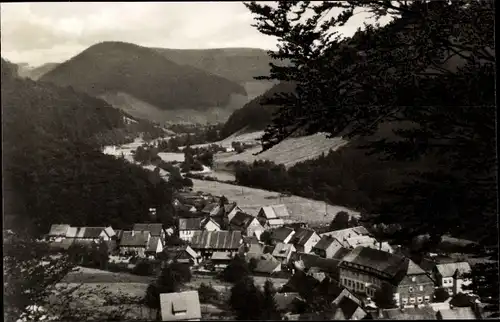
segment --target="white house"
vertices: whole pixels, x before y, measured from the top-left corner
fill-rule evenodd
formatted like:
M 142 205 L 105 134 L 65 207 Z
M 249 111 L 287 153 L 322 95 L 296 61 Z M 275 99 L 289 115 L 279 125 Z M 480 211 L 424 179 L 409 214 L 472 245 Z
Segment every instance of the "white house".
M 199 217 L 197 218 L 179 218 L 178 230 L 179 234 L 179 238 L 190 243 L 195 233 L 195 232 L 203 230 L 202 229 L 202 225 L 204 218 Z
M 310 253 L 312 249 L 321 239 L 321 238 L 314 230 L 306 228 L 298 228 L 295 232 L 290 241 L 290 243 L 294 245 L 297 251 L 297 252 Z
M 220 231 L 221 229 L 221 227 L 214 217 L 207 217 L 203 222 L 202 220 L 201 226 L 202 230 L 213 231 Z
M 450 263 L 440 264 L 436 265 L 433 272 L 436 280 L 440 286 L 444 288 L 448 291 L 450 295 L 454 295 L 460 293 L 470 293 L 472 290 L 467 290 L 462 287 L 466 286 L 471 284 L 471 280 L 463 275 L 471 273 L 471 268 L 468 262 L 456 262 L 454 263 Z

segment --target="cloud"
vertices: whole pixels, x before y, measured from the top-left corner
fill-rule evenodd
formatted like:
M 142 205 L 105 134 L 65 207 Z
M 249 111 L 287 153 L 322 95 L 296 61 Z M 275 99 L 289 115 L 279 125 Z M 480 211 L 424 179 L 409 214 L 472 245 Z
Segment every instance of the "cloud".
M 124 41 L 146 46 L 173 48 L 191 48 L 196 49 L 220 47 L 253 47 L 267 49 L 276 49 L 276 38 L 260 34 L 252 25 L 253 17 L 241 2 L 173 2 L 169 3 L 151 2 L 111 3 L 71 2 L 50 3 L 1 3 L 1 34 L 2 56 L 14 62 L 27 62 L 33 65 L 38 65 L 48 62 L 61 62 L 70 58 L 93 44 L 104 41 Z

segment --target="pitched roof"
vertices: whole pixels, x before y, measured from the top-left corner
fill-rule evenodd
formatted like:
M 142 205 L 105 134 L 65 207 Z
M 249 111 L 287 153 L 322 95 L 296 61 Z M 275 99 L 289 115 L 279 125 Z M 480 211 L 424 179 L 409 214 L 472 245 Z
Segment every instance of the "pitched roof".
M 299 228 L 295 233 L 289 242 L 295 245 L 301 245 L 301 246 L 305 245 L 310 238 L 315 234 L 316 234 L 314 230 L 306 228 Z
M 51 248 L 58 249 L 68 250 L 73 244 L 75 239 L 67 238 L 59 242 L 51 242 L 49 245 Z
M 159 242 L 161 242 L 160 237 L 156 236 L 155 237 L 151 237 L 148 243 L 147 242 L 147 247 L 146 251 L 149 252 L 156 252 L 157 248 Z
M 164 293 L 160 294 L 160 302 L 161 316 L 163 321 L 175 321 L 184 320 L 201 319 L 201 309 L 199 300 L 199 296 L 197 291 L 186 291 L 188 292 L 170 293 Z
M 193 250 L 190 246 L 186 245 L 182 246 L 172 246 L 166 247 L 163 249 L 163 253 L 170 259 L 177 259 L 182 256 L 182 254 L 186 253 L 190 255 L 193 258 L 198 258 L 201 256 Z
M 64 236 L 66 236 L 66 234 L 68 230 L 70 227 L 70 225 L 64 224 L 52 224 L 50 230 L 48 234 L 49 237 Z
M 308 275 L 298 269 L 290 278 L 284 286 L 282 287 L 281 292 L 297 292 L 303 297 L 308 297 L 308 295 L 312 294 L 312 291 L 318 286 L 320 282 L 313 277 Z
M 220 209 L 220 205 L 217 203 L 212 202 L 212 203 L 207 204 L 202 210 L 203 213 L 208 213 L 211 215 L 215 215 Z
M 243 238 L 243 242 L 247 244 L 259 244 L 259 239 L 254 235 L 252 236 L 244 236 Z
M 342 247 L 341 247 L 334 253 L 332 257 L 333 259 L 342 260 L 347 254 L 351 252 L 351 249 L 346 248 Z
M 390 309 L 385 309 L 381 312 L 384 319 L 399 320 L 436 320 L 436 313 L 431 307 L 427 307 L 407 307 L 403 309 L 398 308 Z
M 231 260 L 232 258 L 230 253 L 226 252 L 213 252 L 212 257 L 211 255 L 211 260 Z
M 246 229 L 251 222 L 256 218 L 252 216 L 243 212 L 238 211 L 234 216 L 229 223 L 236 228 L 241 229 Z
M 105 227 L 70 227 L 67 232 L 67 233 L 66 237 L 75 238 L 91 238 L 95 239 L 100 237 L 98 236 L 107 228 Z
M 196 231 L 193 236 L 191 243 L 193 249 L 238 249 L 241 243 L 242 239 L 240 231 L 224 231 Z
M 202 223 L 204 219 L 203 217 L 196 217 L 194 218 L 179 218 L 179 226 L 178 224 L 179 230 L 200 230 L 201 228 Z
M 333 244 L 336 239 L 330 236 L 322 236 L 319 242 L 314 245 L 313 248 L 321 250 L 326 250 Z
M 456 262 L 454 263 L 438 264 L 437 263 L 436 268 L 441 276 L 444 277 L 450 277 L 454 276 L 455 272 L 459 271 L 458 272 L 459 275 L 462 275 L 471 271 L 471 268 L 468 262 Z
M 148 242 L 148 240 L 149 232 L 145 231 L 123 231 L 123 234 L 120 243 L 119 247 L 146 247 Z
M 161 223 L 138 223 L 134 224 L 133 229 L 135 231 L 148 231 L 150 232 L 152 236 L 160 236 L 163 228 Z
M 369 235 L 369 232 L 362 226 L 356 226 L 358 227 L 354 227 L 338 230 L 333 231 L 320 234 L 321 237 L 324 236 L 328 235 L 334 237 L 340 241 L 342 242 L 345 238 L 349 238 L 351 237 L 365 235 Z
M 206 225 L 210 222 L 211 222 L 217 226 L 220 230 L 222 223 L 222 218 L 210 217 L 208 217 L 203 220 L 202 220 L 201 224 L 201 228 L 204 229 L 205 229 Z
M 382 251 L 379 250 L 361 246 L 359 246 L 346 255 L 342 260 L 342 262 L 347 262 L 371 268 L 377 271 L 383 275 L 387 274 L 391 277 L 395 277 L 401 270 L 402 265 L 404 264 L 405 258 L 401 256 Z
M 274 298 L 278 311 L 284 312 L 285 311 L 289 311 L 292 309 L 294 301 L 300 300 L 300 298 L 299 293 L 295 292 L 291 292 L 289 293 L 275 293 Z
M 281 227 L 274 229 L 271 233 L 271 239 L 282 242 L 286 239 L 292 234 L 294 233 L 294 230 L 292 228 L 286 227 Z
M 351 299 L 347 297 L 343 297 L 337 305 L 337 310 L 341 310 L 344 316 L 347 320 L 350 320 L 353 315 L 360 306 L 355 302 Z
M 224 209 L 225 213 L 230 213 L 236 206 L 237 208 L 237 203 L 235 202 L 231 202 L 233 203 L 226 204 L 224 205 Z
M 296 253 L 296 259 L 302 261 L 305 269 L 310 269 L 316 267 L 322 271 L 328 273 L 332 273 L 334 274 L 338 272 L 338 268 L 341 261 L 336 259 L 329 258 L 325 258 L 318 256 L 314 254 L 310 254 L 299 252 L 301 253 Z
M 275 259 L 270 258 L 268 259 L 261 259 L 257 260 L 256 266 L 254 269 L 255 272 L 264 273 L 271 273 L 275 271 L 281 264 L 280 262 Z
M 270 219 L 285 218 L 289 217 L 290 215 L 285 205 L 283 204 L 277 204 L 279 205 L 275 205 L 265 206 L 261 208 L 266 219 Z
M 465 319 L 477 319 L 476 315 L 471 307 L 453 307 L 455 308 L 446 309 L 442 309 L 438 311 L 438 315 L 440 315 L 443 320 L 452 319 L 456 320 Z
M 294 251 L 295 251 L 295 247 L 291 244 L 278 243 L 274 249 L 272 253 L 273 256 L 277 258 L 287 258 L 290 253 Z

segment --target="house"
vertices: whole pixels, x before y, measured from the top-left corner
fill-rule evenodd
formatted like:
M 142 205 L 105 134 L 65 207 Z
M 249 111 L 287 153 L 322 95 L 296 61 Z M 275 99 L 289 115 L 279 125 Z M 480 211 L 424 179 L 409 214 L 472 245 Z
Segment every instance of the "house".
M 301 302 L 305 302 L 304 301 L 297 292 L 291 292 L 287 293 L 275 293 L 274 298 L 276 305 L 277 310 L 282 313 L 291 313 L 295 311 L 296 309 L 297 303 Z
M 70 225 L 64 224 L 52 224 L 49 233 L 48 232 L 47 237 L 48 241 L 54 241 L 59 242 L 66 238 Z
M 332 231 L 320 234 L 321 237 L 326 236 L 330 236 L 335 238 L 340 241 L 341 241 L 345 239 L 357 236 L 361 236 L 365 235 L 368 236 L 371 234 L 362 226 L 356 226 L 358 227 L 354 227 L 338 230 Z
M 238 212 L 229 220 L 229 226 L 230 230 L 237 230 L 241 231 L 244 236 L 250 236 L 254 235 L 257 230 L 261 232 L 265 230 L 264 228 L 256 218 L 248 214 L 242 212 Z
M 321 237 L 320 241 L 315 245 L 312 247 L 311 251 L 315 254 L 321 257 L 326 258 L 332 258 L 337 251 L 341 248 L 344 246 L 338 241 L 338 240 L 333 237 L 327 235 L 322 237 Z
M 185 291 L 187 292 L 169 293 L 160 293 L 160 305 L 161 321 L 201 321 L 201 309 L 198 292 L 196 291 Z
M 238 212 L 243 212 L 243 210 L 239 207 L 238 207 L 236 202 L 232 202 L 232 203 L 224 205 L 224 213 L 225 217 L 227 217 L 229 223 Z
M 337 259 L 331 258 L 323 258 L 314 254 L 309 254 L 298 252 L 294 253 L 292 261 L 294 262 L 294 266 L 296 270 L 302 270 L 306 272 L 312 269 L 316 268 L 320 271 L 336 279 L 340 278 L 339 277 L 339 266 L 342 261 Z
M 284 219 L 289 219 L 290 215 L 285 205 L 283 203 L 278 205 L 264 206 L 259 211 L 257 217 L 262 226 L 271 228 L 283 226 L 285 224 Z
M 332 320 L 361 320 L 367 316 L 367 312 L 356 302 L 347 297 L 344 297 L 334 305 L 334 314 Z
M 219 270 L 224 270 L 229 264 L 233 258 L 231 254 L 227 252 L 216 252 L 218 251 L 214 252 L 210 258 L 210 260 L 214 266 L 215 269 L 221 271 Z
M 66 233 L 66 238 L 73 238 L 75 243 L 84 244 L 88 244 L 94 242 L 98 242 L 101 240 L 108 241 L 115 237 L 115 231 L 110 227 L 69 227 Z
M 211 231 L 217 231 L 221 230 L 221 225 L 220 221 L 216 220 L 216 218 L 214 217 L 206 217 L 201 223 L 201 228 L 202 230 Z
M 163 242 L 159 236 L 151 236 L 147 244 L 145 251 L 145 255 L 149 257 L 156 257 L 163 252 Z
M 165 239 L 166 234 L 162 224 L 160 223 L 137 223 L 133 226 L 132 230 L 137 231 L 149 231 L 151 235 L 151 237 L 160 237 L 162 241 L 163 240 Z
M 195 232 L 191 241 L 191 247 L 196 251 L 200 253 L 203 258 L 209 259 L 214 252 L 227 252 L 232 256 L 237 253 L 239 249 L 242 242 L 242 237 L 241 232 L 237 231 L 222 231 L 199 231 Z
M 387 242 L 378 242 L 374 237 L 368 236 L 363 235 L 361 236 L 357 236 L 348 238 L 344 238 L 342 241 L 343 246 L 347 248 L 353 249 L 359 246 L 362 246 L 376 249 L 384 251 L 391 253 L 395 253 L 393 249 Z
M 213 202 L 209 203 L 200 211 L 206 216 L 222 216 L 223 214 L 224 208 L 220 206 L 220 204 Z
M 286 227 L 281 227 L 274 229 L 271 233 L 270 238 L 273 244 L 282 243 L 286 244 L 289 243 L 292 237 L 295 233 L 295 232 L 292 228 Z
M 299 228 L 291 238 L 290 243 L 294 245 L 297 251 L 297 252 L 310 253 L 313 246 L 319 242 L 321 238 L 314 230 L 306 228 Z
M 123 231 L 122 237 L 119 246 L 119 251 L 121 255 L 128 255 L 132 254 L 137 255 L 141 257 L 145 257 L 147 248 L 151 237 L 150 233 L 147 231 Z
M 253 258 L 260 258 L 260 256 L 264 254 L 264 247 L 262 244 L 256 243 L 258 244 L 248 244 L 244 247 L 246 248 L 244 254 L 246 258 L 248 261 L 252 259 Z
M 470 285 L 471 281 L 468 277 L 467 279 L 465 275 L 471 272 L 471 268 L 468 262 L 455 262 L 453 263 L 448 263 L 438 264 L 434 267 L 433 274 L 438 285 L 444 288 L 448 291 L 450 295 L 454 295 L 460 293 L 467 293 L 472 291 L 463 288 L 463 286 Z
M 400 306 L 422 304 L 429 301 L 434 291 L 434 284 L 425 271 L 408 258 L 371 248 L 360 246 L 353 250 L 342 259 L 339 268 L 339 277 L 342 285 L 347 288 L 355 292 L 365 294 L 370 297 L 374 296 L 376 291 L 385 283 L 391 287 L 396 304 Z
M 274 257 L 284 266 L 288 264 L 291 257 L 292 253 L 296 251 L 296 250 L 293 244 L 277 243 L 272 253 L 273 258 Z
M 267 275 L 271 275 L 280 271 L 281 271 L 281 262 L 275 259 L 272 255 L 268 254 L 262 254 L 261 257 L 256 260 L 256 265 L 254 269 L 253 268 L 253 272 Z
M 410 307 L 402 308 L 384 309 L 380 309 L 376 311 L 371 312 L 371 319 L 376 320 L 436 320 L 436 313 L 431 307 L 427 306 L 423 306 L 421 307 Z
M 321 283 L 313 277 L 308 275 L 302 271 L 297 270 L 289 279 L 285 285 L 278 291 L 281 293 L 298 292 L 302 298 L 309 298 L 314 292 L 317 286 Z
M 452 319 L 456 320 L 467 319 L 480 319 L 481 317 L 470 307 L 452 307 L 449 309 L 442 309 L 437 312 L 436 317 L 437 320 L 447 320 Z
M 202 230 L 202 224 L 205 219 L 201 217 L 198 217 L 194 218 L 179 218 L 178 221 L 178 226 L 179 238 L 190 243 L 196 231 L 197 232 L 198 232 Z
M 176 262 L 192 265 L 199 265 L 201 260 L 201 256 L 188 245 L 182 246 L 172 246 L 164 248 L 162 255 L 162 257 L 168 262 L 178 261 Z

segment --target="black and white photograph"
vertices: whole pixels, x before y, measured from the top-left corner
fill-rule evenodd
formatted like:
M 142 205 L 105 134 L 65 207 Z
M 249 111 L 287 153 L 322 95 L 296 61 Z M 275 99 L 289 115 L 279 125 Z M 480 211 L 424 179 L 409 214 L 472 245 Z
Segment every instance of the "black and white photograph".
M 384 320 L 499 320 L 499 257 L 495 21 L 495 0 L 347 0 L 335 1 L 24 2 L 0 3 L 4 320 L 8 322 L 166 321 L 253 320 L 273 321 Z

